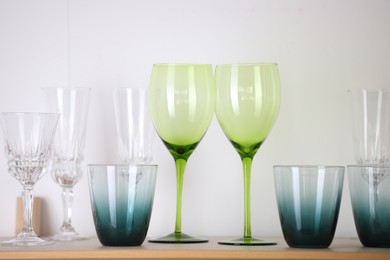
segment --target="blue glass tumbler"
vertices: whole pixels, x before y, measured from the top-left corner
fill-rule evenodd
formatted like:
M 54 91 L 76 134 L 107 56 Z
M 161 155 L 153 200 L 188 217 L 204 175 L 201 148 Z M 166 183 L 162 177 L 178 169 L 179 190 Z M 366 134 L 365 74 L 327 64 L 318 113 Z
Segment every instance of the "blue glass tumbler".
M 344 167 L 340 166 L 274 166 L 274 173 L 276 193 L 278 207 L 281 226 L 285 240 L 290 247 L 307 248 L 325 248 L 329 247 L 333 240 L 338 218 L 339 211 L 344 179 Z
M 139 246 L 144 242 L 148 229 L 151 215 L 154 197 L 157 171 L 157 165 L 130 165 L 126 164 L 110 165 L 98 165 L 88 165 L 88 176 L 91 204 L 96 233 L 101 244 L 105 246 Z
M 377 165 L 352 165 L 347 166 L 348 170 L 349 187 L 355 225 L 359 238 L 362 244 L 367 247 L 390 247 L 390 165 L 385 166 Z

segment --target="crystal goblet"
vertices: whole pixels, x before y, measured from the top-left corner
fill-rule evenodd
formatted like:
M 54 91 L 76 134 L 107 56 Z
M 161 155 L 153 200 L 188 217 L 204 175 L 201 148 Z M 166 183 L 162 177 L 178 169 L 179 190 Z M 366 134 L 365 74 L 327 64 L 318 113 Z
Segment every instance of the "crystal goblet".
M 34 231 L 32 225 L 32 217 L 34 197 L 34 184 L 45 175 L 48 163 L 52 154 L 52 143 L 59 116 L 59 114 L 49 113 L 0 113 L 0 125 L 4 134 L 5 146 L 5 153 L 8 160 L 8 170 L 11 175 L 22 184 L 23 188 L 22 194 L 23 204 L 23 225 L 22 230 L 16 238 L 1 243 L 4 245 L 28 246 L 45 245 L 53 242 L 44 240 L 38 237 Z

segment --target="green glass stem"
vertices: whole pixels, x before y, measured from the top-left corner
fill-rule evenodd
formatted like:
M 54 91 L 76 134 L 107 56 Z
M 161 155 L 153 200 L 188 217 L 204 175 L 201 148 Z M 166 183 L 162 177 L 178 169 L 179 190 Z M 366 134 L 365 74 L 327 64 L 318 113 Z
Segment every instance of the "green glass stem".
M 242 160 L 244 179 L 244 238 L 250 238 L 252 237 L 251 230 L 251 223 L 250 202 L 250 184 L 252 160 L 250 157 L 243 157 Z
M 183 182 L 184 178 L 184 174 L 187 161 L 184 159 L 180 158 L 175 160 L 176 168 L 177 189 L 176 211 L 176 213 L 175 233 L 181 233 L 181 218 L 182 198 Z

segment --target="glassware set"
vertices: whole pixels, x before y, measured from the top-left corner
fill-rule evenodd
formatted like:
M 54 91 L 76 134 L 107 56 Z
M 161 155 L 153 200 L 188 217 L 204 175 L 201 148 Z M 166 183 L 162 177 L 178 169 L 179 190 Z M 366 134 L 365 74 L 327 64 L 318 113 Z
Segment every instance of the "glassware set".
M 146 237 L 152 209 L 156 178 L 157 165 L 152 165 L 153 153 L 154 129 L 173 158 L 176 166 L 176 216 L 174 232 L 162 237 L 148 240 L 154 243 L 203 243 L 209 240 L 182 233 L 182 195 L 185 169 L 188 160 L 207 131 L 214 113 L 225 135 L 239 155 L 242 161 L 244 189 L 244 225 L 243 236 L 234 239 L 219 241 L 221 245 L 275 245 L 275 242 L 253 237 L 251 230 L 250 192 L 252 160 L 270 133 L 278 115 L 281 99 L 278 64 L 270 63 L 216 65 L 214 77 L 211 64 L 157 64 L 153 65 L 148 89 L 117 88 L 112 90 L 118 138 L 119 164 L 91 164 L 87 166 L 91 206 L 97 235 L 103 245 L 141 245 Z M 71 222 L 73 194 L 73 187 L 82 176 L 80 164 L 83 160 L 83 156 L 90 90 L 86 88 L 43 88 L 49 113 L 0 113 L 0 125 L 3 131 L 10 174 L 23 185 L 24 226 L 22 232 L 14 239 L 2 243 L 8 245 L 40 245 L 53 243 L 37 237 L 32 229 L 31 218 L 34 185 L 45 173 L 52 158 L 51 176 L 63 189 L 64 220 L 59 234 L 53 235 L 52 240 L 73 241 L 87 238 L 77 233 Z M 351 91 L 353 110 L 355 155 L 358 165 L 348 165 L 350 192 L 355 223 L 360 240 L 364 246 L 390 247 L 389 225 L 390 211 L 387 206 L 390 201 L 389 165 L 390 137 L 390 91 L 378 90 Z M 275 186 L 279 213 L 283 234 L 290 247 L 328 247 L 332 242 L 337 223 L 344 177 L 344 166 L 286 166 L 278 165 L 274 167 Z
M 245 64 L 217 65 L 215 76 L 215 91 L 213 86 L 214 82 L 211 64 L 155 64 L 152 71 L 149 94 L 151 115 L 154 126 L 159 136 L 175 160 L 177 184 L 176 221 L 174 232 L 163 237 L 149 240 L 149 242 L 164 243 L 198 243 L 207 242 L 207 239 L 197 238 L 181 232 L 181 224 L 182 193 L 185 167 L 188 159 L 202 139 L 210 124 L 214 111 L 221 126 L 226 136 L 241 157 L 244 174 L 244 207 L 244 236 L 237 239 L 220 241 L 221 244 L 242 245 L 270 245 L 275 243 L 252 237 L 251 232 L 250 209 L 250 180 L 252 160 L 258 150 L 270 132 L 278 114 L 280 102 L 280 83 L 277 64 Z

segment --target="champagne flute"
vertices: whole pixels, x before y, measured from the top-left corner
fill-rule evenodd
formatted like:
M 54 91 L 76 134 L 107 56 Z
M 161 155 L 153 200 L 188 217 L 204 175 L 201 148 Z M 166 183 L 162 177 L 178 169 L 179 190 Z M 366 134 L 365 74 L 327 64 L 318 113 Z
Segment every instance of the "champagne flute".
M 350 91 L 353 127 L 353 139 L 355 159 L 359 165 L 375 165 L 378 167 L 367 168 L 367 170 L 356 171 L 356 173 L 360 172 L 363 178 L 370 185 L 373 187 L 369 189 L 370 195 L 372 195 L 374 208 L 373 211 L 377 212 L 377 206 L 380 196 L 379 191 L 379 187 L 381 183 L 388 175 L 385 168 L 379 166 L 387 166 L 390 162 L 390 90 L 384 89 L 356 89 Z M 350 166 L 349 169 L 354 171 L 354 166 Z M 356 166 L 356 170 L 361 168 Z
M 125 163 L 144 164 L 150 164 L 153 158 L 153 145 L 155 137 L 155 133 L 151 122 L 147 105 L 147 90 L 144 88 L 113 88 L 113 94 L 115 113 L 117 134 L 118 138 L 119 154 L 121 162 Z
M 23 204 L 23 226 L 22 230 L 17 237 L 11 240 L 2 242 L 3 245 L 26 246 L 49 245 L 53 242 L 44 240 L 38 237 L 34 231 L 32 225 L 32 217 L 34 197 L 34 184 L 45 175 L 47 166 L 52 153 L 52 143 L 59 116 L 59 114 L 49 113 L 0 113 L 0 125 L 3 131 L 5 143 L 5 153 L 8 160 L 8 170 L 11 175 L 22 184 L 23 188 L 22 194 Z
M 80 164 L 83 160 L 83 156 L 88 113 L 88 108 L 90 92 L 90 88 L 73 88 L 68 87 L 64 88 L 42 88 L 45 97 L 46 105 L 50 112 L 55 112 L 60 113 L 59 124 L 55 136 L 53 149 L 54 153 L 51 174 L 54 181 L 62 187 L 63 222 L 59 232 L 51 238 L 59 241 L 71 241 L 87 239 L 87 237 L 81 235 L 77 232 L 72 224 L 72 208 L 74 196 L 73 189 L 74 185 L 82 178 L 82 172 Z
M 390 90 L 384 89 L 357 89 L 349 91 L 351 99 L 351 108 L 353 124 L 353 141 L 355 158 L 358 164 L 390 164 Z
M 230 65 L 217 65 L 215 77 L 216 81 L 216 116 L 223 131 L 238 153 L 242 161 L 244 176 L 244 236 L 237 239 L 221 241 L 220 244 L 239 245 L 270 245 L 276 243 L 252 237 L 251 231 L 250 208 L 250 181 L 252 161 L 256 153 L 267 137 L 277 117 L 280 104 L 280 83 L 277 64 L 232 64 Z
M 203 137 L 209 126 L 213 115 L 213 75 L 211 65 L 189 64 L 154 64 L 150 81 L 149 103 L 152 121 L 159 136 L 175 160 L 176 167 L 177 189 L 176 214 L 176 222 L 174 232 L 164 237 L 151 240 L 149 242 L 170 243 L 196 243 L 207 242 L 208 240 L 192 237 L 181 232 L 181 224 L 182 190 L 185 168 L 188 159 Z

